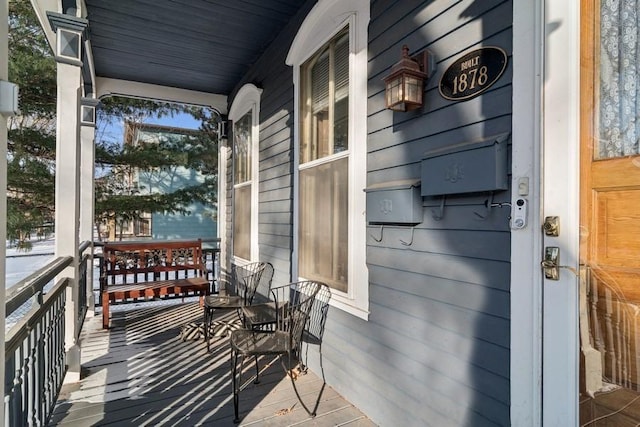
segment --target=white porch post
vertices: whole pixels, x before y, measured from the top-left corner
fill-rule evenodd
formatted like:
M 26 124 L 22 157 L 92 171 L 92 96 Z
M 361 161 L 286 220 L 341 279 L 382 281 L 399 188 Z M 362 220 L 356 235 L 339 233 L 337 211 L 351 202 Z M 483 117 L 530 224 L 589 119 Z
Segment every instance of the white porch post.
M 64 270 L 60 276 L 71 278 L 71 283 L 67 290 L 67 298 L 65 310 L 65 343 L 68 370 L 64 382 L 74 382 L 80 380 L 80 344 L 76 339 L 80 332 L 76 330 L 78 323 L 78 312 L 77 303 L 79 296 L 78 282 L 79 272 L 80 180 L 80 107 L 82 80 L 82 65 L 81 59 L 82 33 L 86 27 L 86 20 L 67 15 L 57 14 L 48 12 L 48 17 L 52 27 L 56 33 L 57 87 L 57 110 L 55 206 L 55 257 L 71 256 L 74 260 L 71 266 Z
M 98 101 L 91 98 L 83 98 L 81 109 L 81 126 L 80 137 L 81 141 L 80 158 L 80 210 L 80 241 L 93 241 L 94 207 L 94 167 L 95 153 L 94 149 L 95 129 L 95 109 Z M 86 316 L 93 317 L 95 310 L 95 300 L 93 292 L 93 242 L 90 248 L 90 257 L 87 268 L 86 279 L 86 290 L 88 311 Z
M 79 127 L 78 123 L 80 92 L 80 68 L 71 65 L 58 63 L 57 70 L 57 112 L 55 214 L 55 257 L 70 256 L 74 257 L 73 264 L 60 274 L 71 279 L 71 284 L 67 289 L 67 298 L 65 310 L 65 346 L 67 353 L 68 372 L 66 378 L 72 382 L 77 374 L 78 381 L 80 371 L 79 360 L 80 348 L 75 338 L 76 334 L 75 328 L 78 315 L 76 308 L 78 297 L 79 259 L 79 164 Z
M 6 257 L 6 229 L 7 169 L 6 165 L 7 145 L 7 118 L 0 114 L 0 160 L 3 164 L 0 168 L 0 271 L 6 271 L 5 267 Z M 3 360 L 0 364 L 0 386 L 4 391 L 5 377 L 5 365 L 4 361 L 5 347 L 5 319 L 6 315 L 5 308 L 6 296 L 5 285 L 5 275 L 0 273 L 0 352 L 3 356 Z M 3 0 L 0 4 L 0 58 L 8 58 L 8 2 Z M 0 80 L 8 80 L 8 65 L 6 60 L 0 61 Z M 4 398 L 2 404 L 0 404 L 0 422 L 5 419 L 4 412 Z

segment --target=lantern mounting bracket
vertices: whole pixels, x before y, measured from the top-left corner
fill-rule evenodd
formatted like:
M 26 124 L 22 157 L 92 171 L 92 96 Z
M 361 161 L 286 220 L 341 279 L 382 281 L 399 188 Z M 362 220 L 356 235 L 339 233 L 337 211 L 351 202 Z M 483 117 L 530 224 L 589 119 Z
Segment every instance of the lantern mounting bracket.
M 435 70 L 435 64 L 433 60 L 433 56 L 429 50 L 426 49 L 409 57 L 413 60 L 419 65 L 421 71 L 426 74 L 426 79 L 430 78 L 433 74 Z

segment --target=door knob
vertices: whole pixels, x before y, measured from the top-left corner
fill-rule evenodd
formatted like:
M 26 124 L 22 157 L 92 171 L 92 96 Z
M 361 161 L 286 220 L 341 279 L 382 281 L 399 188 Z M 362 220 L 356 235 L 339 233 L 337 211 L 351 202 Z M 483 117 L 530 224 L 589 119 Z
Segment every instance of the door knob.
M 560 221 L 558 216 L 547 216 L 544 221 L 543 228 L 545 235 L 555 237 L 559 236 Z

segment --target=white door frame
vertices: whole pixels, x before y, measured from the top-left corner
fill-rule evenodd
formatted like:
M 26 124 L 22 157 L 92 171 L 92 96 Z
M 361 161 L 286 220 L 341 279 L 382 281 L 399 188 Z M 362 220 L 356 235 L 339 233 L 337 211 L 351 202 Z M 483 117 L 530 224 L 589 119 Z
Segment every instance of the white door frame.
M 528 223 L 524 229 L 511 229 L 511 338 L 510 367 L 511 401 L 510 416 L 512 426 L 540 426 L 541 419 L 542 333 L 542 310 L 541 273 L 539 265 L 534 260 L 539 259 L 542 245 L 540 189 L 541 175 L 540 158 L 542 106 L 542 28 L 542 0 L 520 2 L 513 3 L 513 53 L 512 57 L 513 79 L 512 130 L 512 207 L 520 196 L 528 202 Z
M 513 2 L 513 203 L 519 195 L 529 201 L 529 221 L 526 228 L 512 231 L 511 316 L 511 424 L 515 426 L 572 426 L 578 424 L 578 289 L 576 276 L 568 269 L 562 269 L 559 281 L 544 280 L 540 264 L 545 246 L 560 246 L 561 264 L 577 268 L 579 249 L 579 29 L 580 14 L 579 2 L 561 2 L 550 0 L 536 0 L 529 2 Z M 561 233 L 559 237 L 544 237 L 541 228 L 544 216 L 560 215 Z M 529 188 L 521 188 L 528 178 Z
M 560 217 L 560 236 L 543 238 L 544 246 L 556 246 L 560 248 L 560 264 L 577 270 L 579 262 L 580 156 L 580 2 L 546 0 L 545 5 L 544 71 L 543 132 L 543 216 L 556 215 Z M 578 379 L 579 357 L 578 322 L 578 277 L 569 269 L 560 269 L 560 281 L 543 280 L 543 425 L 548 426 L 572 426 L 578 424 Z

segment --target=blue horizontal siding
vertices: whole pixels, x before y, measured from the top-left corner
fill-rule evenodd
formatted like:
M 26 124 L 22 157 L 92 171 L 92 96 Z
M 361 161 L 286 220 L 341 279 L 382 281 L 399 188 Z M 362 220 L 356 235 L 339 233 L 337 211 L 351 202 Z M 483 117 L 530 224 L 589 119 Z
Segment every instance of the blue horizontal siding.
M 330 312 L 325 357 L 331 360 L 331 369 L 327 368 L 332 385 L 382 425 L 474 426 L 509 425 L 510 384 L 509 380 L 510 346 L 510 249 L 509 207 L 485 209 L 490 194 L 448 195 L 441 220 L 434 218 L 439 212 L 441 198 L 423 198 L 423 221 L 414 228 L 367 226 L 367 263 L 369 268 L 370 318 L 366 323 L 333 308 Z M 368 137 L 367 144 L 368 184 L 421 177 L 421 160 L 426 151 L 511 131 L 511 65 L 493 87 L 480 96 L 464 102 L 449 101 L 440 96 L 437 87 L 441 73 L 460 55 L 484 45 L 500 46 L 511 54 L 511 2 L 502 0 L 472 1 L 410 1 L 372 1 L 372 19 L 369 29 Z M 437 63 L 437 70 L 426 85 L 424 107 L 414 112 L 395 113 L 385 109 L 383 78 L 398 59 L 402 44 L 407 44 L 412 52 L 430 48 Z M 494 202 L 510 202 L 510 190 L 493 194 Z M 369 385 L 369 391 L 361 390 L 360 380 Z
M 370 320 L 364 321 L 331 306 L 322 351 L 327 382 L 381 426 L 509 426 L 510 300 L 510 235 L 508 207 L 485 210 L 489 193 L 448 196 L 442 220 L 434 217 L 440 210 L 440 198 L 422 198 L 423 220 L 416 228 L 368 226 L 366 258 L 369 270 Z M 511 1 L 499 0 L 473 1 L 372 0 L 369 30 L 369 75 L 367 111 L 367 180 L 369 185 L 397 179 L 420 178 L 422 156 L 426 151 L 511 131 L 511 65 L 494 86 L 477 98 L 462 102 L 447 101 L 438 94 L 437 85 L 442 72 L 460 55 L 484 45 L 500 46 L 511 56 Z M 292 71 L 283 61 L 302 20 L 315 1 L 309 1 L 305 10 L 294 19 L 240 83 L 251 82 L 263 88 L 260 119 L 259 232 L 260 258 L 276 265 L 276 285 L 290 280 L 293 230 L 292 198 L 295 194 L 292 177 L 294 123 Z M 382 79 L 399 58 L 401 45 L 408 44 L 413 53 L 428 48 L 436 55 L 437 71 L 426 84 L 425 107 L 413 112 L 394 113 L 384 108 L 384 89 Z M 309 366 L 319 372 L 319 354 L 314 347 L 309 353 Z M 493 202 L 509 202 L 510 190 L 493 194 Z

